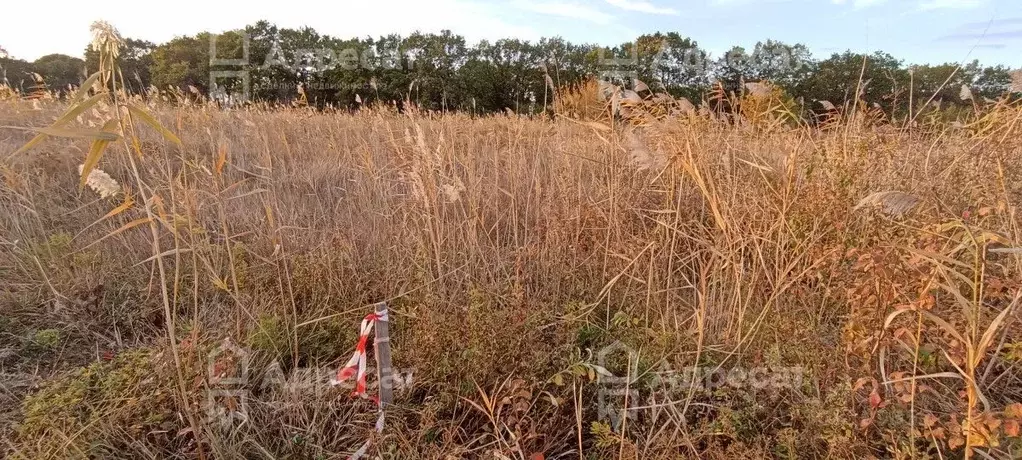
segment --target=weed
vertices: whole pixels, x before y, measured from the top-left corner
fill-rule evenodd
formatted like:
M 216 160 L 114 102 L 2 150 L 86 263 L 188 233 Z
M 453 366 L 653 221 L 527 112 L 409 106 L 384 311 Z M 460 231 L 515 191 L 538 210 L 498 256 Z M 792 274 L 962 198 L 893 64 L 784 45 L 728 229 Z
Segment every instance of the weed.
M 473 457 L 714 458 L 1018 457 L 1022 377 L 1022 335 L 1019 330 L 1021 161 L 1021 105 L 1006 100 L 976 105 L 956 129 L 935 117 L 904 129 L 876 109 L 836 108 L 816 125 L 797 122 L 791 100 L 774 88 L 733 95 L 719 88 L 698 108 L 674 99 L 591 84 L 557 90 L 558 116 L 554 121 L 366 109 L 359 113 L 317 112 L 307 108 L 254 106 L 225 111 L 199 103 L 177 105 L 125 96 L 108 66 L 77 101 L 1 101 L 5 126 L 63 119 L 54 129 L 93 129 L 83 158 L 71 158 L 73 141 L 35 142 L 30 135 L 0 139 L 0 151 L 34 147 L 5 161 L 0 195 L 0 303 L 4 350 L 31 341 L 79 366 L 55 362 L 38 376 L 44 383 L 13 414 L 18 426 L 7 456 L 29 458 L 128 456 L 333 458 L 347 456 L 373 432 L 374 413 L 312 372 L 335 366 L 354 347 L 357 323 L 373 303 L 389 300 L 394 363 L 416 379 L 399 391 L 376 453 L 397 458 Z M 227 429 L 203 419 L 201 405 L 217 382 L 203 374 L 203 353 L 226 337 L 254 351 L 253 381 L 236 385 L 248 395 L 248 422 Z M 802 383 L 759 389 L 705 386 L 700 380 L 665 389 L 664 380 L 694 366 L 723 371 L 802 368 Z M 631 375 L 638 397 L 627 404 L 641 415 L 615 427 L 598 403 L 606 374 Z M 263 363 L 282 362 L 287 380 L 310 374 L 308 385 L 259 386 Z M 104 198 L 80 188 L 99 167 L 121 186 Z M 600 362 L 600 352 L 621 344 L 635 353 L 613 353 Z M 128 310 L 143 312 L 124 321 L 104 315 Z

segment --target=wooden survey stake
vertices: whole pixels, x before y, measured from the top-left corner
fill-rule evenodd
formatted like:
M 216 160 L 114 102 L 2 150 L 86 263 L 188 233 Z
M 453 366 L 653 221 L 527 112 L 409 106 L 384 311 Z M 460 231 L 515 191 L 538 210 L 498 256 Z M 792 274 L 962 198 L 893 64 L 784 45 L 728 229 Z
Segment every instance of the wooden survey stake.
M 394 382 L 391 361 L 391 355 L 389 331 L 389 324 L 393 317 L 387 312 L 387 305 L 384 301 L 375 305 L 375 312 L 379 315 L 386 315 L 387 321 L 380 321 L 376 323 L 376 329 L 374 347 L 376 356 L 379 387 L 379 402 L 381 410 L 393 402 L 393 386 Z

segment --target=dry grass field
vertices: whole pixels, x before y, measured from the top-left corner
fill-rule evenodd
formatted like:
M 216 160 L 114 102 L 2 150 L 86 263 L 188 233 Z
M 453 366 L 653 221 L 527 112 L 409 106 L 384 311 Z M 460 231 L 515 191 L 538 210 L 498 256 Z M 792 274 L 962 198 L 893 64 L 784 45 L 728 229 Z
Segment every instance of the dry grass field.
M 89 154 L 90 140 L 54 136 L 13 156 L 34 134 L 10 127 L 46 128 L 69 107 L 66 102 L 0 101 L 0 450 L 8 458 L 345 458 L 372 436 L 371 456 L 400 459 L 892 458 L 1018 458 L 1022 394 L 1021 252 L 1022 105 L 989 104 L 953 124 L 922 115 L 911 128 L 890 125 L 880 114 L 850 108 L 814 126 L 793 121 L 773 104 L 746 100 L 738 117 L 709 112 L 616 119 L 527 118 L 399 113 L 377 108 L 350 115 L 301 109 L 223 110 L 201 105 L 150 104 L 145 108 L 181 141 L 179 145 L 137 120 L 96 165 L 118 184 L 96 178 L 80 189 L 79 167 Z M 375 406 L 327 383 L 355 346 L 359 319 L 388 300 L 394 365 L 412 377 L 399 386 L 382 435 L 374 435 Z M 239 364 L 219 353 L 225 346 L 248 349 L 246 381 L 223 381 Z M 734 376 L 733 384 L 709 384 L 692 366 Z M 90 109 L 70 125 L 97 128 L 106 114 Z M 741 378 L 750 370 L 781 377 L 756 386 Z M 226 424 L 211 408 L 223 406 L 246 415 Z

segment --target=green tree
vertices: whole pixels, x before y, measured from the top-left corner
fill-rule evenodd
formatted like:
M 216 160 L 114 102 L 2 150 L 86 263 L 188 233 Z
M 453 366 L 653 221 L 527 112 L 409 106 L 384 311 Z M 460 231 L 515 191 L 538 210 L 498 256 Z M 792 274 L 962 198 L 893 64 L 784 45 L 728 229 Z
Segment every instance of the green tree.
M 369 81 L 365 82 L 375 99 L 384 102 L 398 102 L 408 97 L 413 78 L 409 70 L 413 64 L 404 52 L 402 36 L 392 34 L 380 38 L 368 44 L 370 48 L 366 53 L 366 66 L 371 75 Z
M 176 88 L 185 90 L 193 88 L 203 94 L 208 94 L 213 83 L 227 93 L 235 93 L 240 90 L 240 79 L 235 77 L 217 78 L 215 82 L 211 81 L 213 70 L 241 70 L 234 66 L 223 68 L 210 66 L 210 44 L 215 40 L 217 51 L 217 59 L 234 59 L 243 57 L 242 35 L 238 30 L 215 35 L 205 32 L 192 36 L 177 37 L 166 43 L 157 46 L 152 52 L 152 65 L 150 69 L 152 84 L 159 89 Z
M 917 111 L 931 99 L 942 104 L 967 105 L 972 103 L 968 101 L 963 101 L 961 97 L 961 90 L 963 86 L 971 88 L 974 81 L 981 71 L 977 61 L 959 68 L 958 64 L 950 63 L 935 65 L 921 65 L 913 66 L 909 69 L 911 78 L 912 89 Z
M 209 87 L 210 72 L 209 63 L 209 40 L 210 34 L 205 33 L 195 37 L 177 37 L 166 43 L 157 46 L 152 54 L 152 65 L 151 72 L 153 85 L 162 90 L 168 88 L 175 88 L 184 89 L 191 86 L 207 94 Z
M 1012 77 L 1011 70 L 1004 66 L 1000 66 L 986 67 L 982 68 L 975 76 L 973 82 L 973 87 L 977 97 L 983 97 L 991 99 L 995 99 L 1012 92 Z
M 404 53 L 409 56 L 411 68 L 408 70 L 415 84 L 411 94 L 413 100 L 424 108 L 446 110 L 461 106 L 464 96 L 464 88 L 457 72 L 467 61 L 468 53 L 464 38 L 444 29 L 440 34 L 430 34 L 414 33 L 405 40 L 402 47 Z
M 593 45 L 579 45 L 573 44 L 560 37 L 543 38 L 536 44 L 536 50 L 542 63 L 546 66 L 547 71 L 556 87 L 562 87 L 580 83 L 587 78 L 596 74 L 598 70 L 595 48 Z
M 126 85 L 133 91 L 142 91 L 151 85 L 210 92 L 212 70 L 246 70 L 253 99 L 286 103 L 300 97 L 299 88 L 311 105 L 357 107 L 358 103 L 410 101 L 430 110 L 469 110 L 480 113 L 502 111 L 508 108 L 525 113 L 539 112 L 554 99 L 549 87 L 561 88 L 596 77 L 609 68 L 600 61 L 607 54 L 621 58 L 638 57 L 634 65 L 615 66 L 626 78 L 635 75 L 654 91 L 699 100 L 714 80 L 733 90 L 740 90 L 742 82 L 769 81 L 781 87 L 794 99 L 803 99 L 808 107 L 819 111 L 824 107 L 814 101 L 827 101 L 837 105 L 857 100 L 869 106 L 877 105 L 897 117 L 908 113 L 909 90 L 917 105 L 932 98 L 966 107 L 971 103 L 960 99 L 962 85 L 970 87 L 976 98 L 996 98 L 1011 90 L 1012 74 L 1006 67 L 981 67 L 977 61 L 960 68 L 953 64 L 922 65 L 907 69 L 900 60 L 881 52 L 865 55 L 847 51 L 817 62 L 805 46 L 765 39 L 750 50 L 736 46 L 713 62 L 695 41 L 676 32 L 645 34 L 630 42 L 605 50 L 592 44 L 575 44 L 561 37 L 543 38 L 534 43 L 515 39 L 484 41 L 472 46 L 452 31 L 344 39 L 321 34 L 310 28 L 286 29 L 263 19 L 236 32 L 177 37 L 160 45 L 128 38 L 120 55 Z M 67 56 L 51 55 L 31 64 L 0 55 L 0 74 L 10 86 L 23 90 L 32 86 L 31 72 L 43 74 L 51 90 L 62 90 L 81 81 L 83 67 L 95 70 L 96 54 L 87 50 L 85 63 Z M 242 36 L 249 37 L 250 53 L 246 66 L 210 66 L 210 42 L 216 38 L 218 59 L 242 57 Z M 217 80 L 218 87 L 235 94 L 241 82 L 237 77 Z
M 77 87 L 85 78 L 85 64 L 83 60 L 78 58 L 61 54 L 51 54 L 38 58 L 32 65 L 33 71 L 43 76 L 48 90 L 66 95 L 71 89 Z
M 30 88 L 34 85 L 34 80 L 31 76 L 32 71 L 32 64 L 23 60 L 6 57 L 0 57 L 0 85 L 5 85 L 21 93 L 27 93 Z
M 790 94 L 796 93 L 800 85 L 804 83 L 815 70 L 815 65 L 811 53 L 805 45 L 799 44 L 791 45 L 778 41 L 768 40 L 756 44 L 752 57 L 752 70 L 751 79 L 759 81 L 768 81 L 779 86 Z
M 699 48 L 696 42 L 675 32 L 665 34 L 658 32 L 640 36 L 634 43 L 638 52 L 631 52 L 631 44 L 622 45 L 621 49 L 628 55 L 638 57 L 638 64 L 636 70 L 638 77 L 655 91 L 668 93 L 674 96 L 683 96 L 695 100 L 708 87 L 708 67 L 706 61 L 707 53 Z
M 752 57 L 743 46 L 734 46 L 712 64 L 712 70 L 713 75 L 719 83 L 723 85 L 726 90 L 736 92 L 740 92 L 742 88 L 742 84 L 746 82 L 748 78 L 751 78 L 754 72 Z
M 153 51 L 157 48 L 154 43 L 139 39 L 126 38 L 124 43 L 120 50 L 118 61 L 124 80 L 125 87 L 131 92 L 136 94 L 143 93 L 152 85 Z M 85 50 L 85 62 L 86 72 L 90 75 L 98 70 L 99 62 L 99 53 L 90 47 Z
M 283 82 L 288 82 L 293 85 L 291 67 L 291 62 L 280 47 L 280 29 L 268 21 L 262 20 L 245 27 L 244 32 L 250 41 L 250 48 L 249 63 L 251 97 L 256 100 L 269 101 L 285 101 L 293 99 L 297 95 L 294 86 L 288 87 Z
M 469 101 L 475 101 L 475 110 L 483 112 L 494 112 L 510 109 L 520 113 L 537 112 L 542 110 L 542 97 L 546 83 L 541 66 L 544 56 L 542 50 L 537 46 L 527 41 L 515 39 L 502 39 L 493 43 L 483 40 L 473 49 L 467 62 L 461 72 L 461 79 L 466 85 Z
M 820 62 L 800 86 L 798 95 L 804 97 L 807 103 L 818 101 L 826 101 L 840 106 L 843 102 L 853 102 L 858 88 L 860 99 L 867 104 L 877 104 L 888 113 L 894 113 L 894 109 L 904 107 L 908 96 L 909 74 L 899 60 L 888 54 L 879 51 L 871 55 L 865 55 L 847 51 L 841 54 L 834 54 L 829 58 Z M 815 110 L 823 110 L 819 104 L 809 106 Z

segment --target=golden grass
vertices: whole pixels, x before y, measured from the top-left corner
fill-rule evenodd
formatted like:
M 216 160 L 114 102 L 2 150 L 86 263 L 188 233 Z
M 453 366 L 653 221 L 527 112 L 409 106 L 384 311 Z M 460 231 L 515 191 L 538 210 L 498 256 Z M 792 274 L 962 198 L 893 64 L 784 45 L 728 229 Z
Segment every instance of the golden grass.
M 1021 198 L 1022 107 L 1003 103 L 983 108 L 955 126 L 925 120 L 905 131 L 870 115 L 837 115 L 818 127 L 796 123 L 779 95 L 744 101 L 740 119 L 709 112 L 634 117 L 621 124 L 593 108 L 596 99 L 561 89 L 564 107 L 583 121 L 490 117 L 402 115 L 379 109 L 353 115 L 298 109 L 220 111 L 199 105 L 144 107 L 182 142 L 178 147 L 157 131 L 140 130 L 131 144 L 112 143 L 98 166 L 124 187 L 124 199 L 97 199 L 76 174 L 88 148 L 73 140 L 51 139 L 4 162 L 0 197 L 0 325 L 7 373 L 45 385 L 41 394 L 13 387 L 3 405 L 12 422 L 1 428 L 9 455 L 27 458 L 120 455 L 126 457 L 197 456 L 200 450 L 217 458 L 333 458 L 353 451 L 372 430 L 372 407 L 348 400 L 344 391 L 315 385 L 280 388 L 266 384 L 271 360 L 284 370 L 334 367 L 352 348 L 357 321 L 374 301 L 390 300 L 395 365 L 415 371 L 412 387 L 399 392 L 379 449 L 400 458 L 646 458 L 956 457 L 980 451 L 997 459 L 1017 455 L 1022 349 L 1017 308 L 1022 276 L 1018 203 Z M 195 434 L 183 414 L 198 413 L 217 380 L 202 373 L 210 349 L 228 337 L 253 349 L 248 422 L 228 430 L 206 419 Z M 806 377 L 795 388 L 674 388 L 656 383 L 664 370 L 694 365 L 722 368 L 802 367 Z M 618 340 L 638 351 L 637 363 L 602 363 L 641 392 L 641 417 L 612 428 L 600 416 L 597 352 Z M 10 101 L 0 111 L 0 126 L 47 126 L 67 107 Z M 114 376 L 137 376 L 138 386 L 117 380 L 128 401 L 68 383 L 82 373 L 70 369 L 112 356 L 132 357 L 86 368 L 102 383 Z M 183 402 L 171 371 L 148 380 L 132 369 L 168 340 L 170 330 L 181 360 L 159 359 L 184 377 Z M 146 420 L 129 398 L 147 398 L 174 394 L 177 418 Z M 61 345 L 30 353 L 24 337 L 53 328 L 61 330 Z M 4 132 L 0 146 L 4 158 L 31 138 L 23 131 Z M 74 388 L 85 410 L 74 413 L 46 403 L 68 397 L 61 388 Z M 123 424 L 95 423 L 96 414 L 109 414 Z M 103 124 L 86 112 L 79 123 Z

